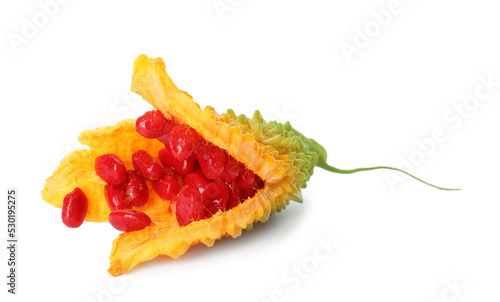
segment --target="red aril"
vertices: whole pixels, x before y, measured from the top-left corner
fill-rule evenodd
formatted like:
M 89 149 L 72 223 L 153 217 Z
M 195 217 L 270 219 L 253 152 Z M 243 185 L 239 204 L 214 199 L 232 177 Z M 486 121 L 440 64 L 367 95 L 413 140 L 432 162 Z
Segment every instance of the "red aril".
M 169 142 L 170 135 L 170 131 L 167 131 L 167 132 L 163 134 L 156 138 L 159 140 L 159 141 L 163 143 L 167 146 L 168 146 Z
M 147 151 L 143 150 L 139 150 L 132 154 L 132 162 L 135 170 L 136 170 L 144 177 L 149 180 L 159 180 L 163 175 L 163 168 Z
M 96 174 L 108 184 L 115 186 L 120 186 L 124 184 L 127 178 L 127 174 L 126 169 L 123 163 L 116 155 L 110 154 L 105 154 L 100 156 L 95 159 L 95 170 Z
M 202 199 L 203 205 L 205 209 L 205 218 L 208 218 L 215 214 L 219 211 L 225 211 L 229 195 L 229 187 L 225 183 L 220 180 L 218 180 L 211 183 L 207 186 L 202 194 Z
M 246 168 L 243 172 L 242 171 L 238 177 L 238 178 L 240 186 L 241 189 L 246 190 L 252 188 L 255 180 L 254 174 L 251 170 L 247 169 Z
M 163 143 L 168 147 L 170 135 L 172 129 L 175 125 L 175 121 L 172 119 L 167 119 L 167 123 L 166 123 L 163 131 L 162 134 L 157 137 L 157 139 Z
M 199 138 L 199 136 L 195 130 L 188 126 L 183 124 L 176 124 L 172 129 L 170 133 L 169 141 L 169 145 L 172 153 L 175 158 L 179 160 L 184 160 L 188 158 L 193 154 L 194 150 Z
M 219 178 L 223 181 L 228 184 L 232 182 L 237 178 L 241 171 L 241 166 L 239 162 L 231 156 L 228 155 L 227 158 L 226 164 L 224 170 Z
M 104 188 L 104 192 L 105 198 L 109 207 L 111 211 L 125 209 L 130 209 L 131 207 L 130 203 L 127 200 L 124 188 L 120 186 L 116 186 L 106 185 Z
M 177 177 L 171 170 L 166 170 L 163 177 L 160 179 L 152 182 L 152 185 L 156 193 L 163 199 L 167 200 L 171 200 L 178 194 L 180 189 Z
M 203 174 L 201 170 L 197 170 L 197 171 L 185 175 L 184 180 L 184 185 L 191 185 L 197 187 L 202 194 L 206 186 L 210 184 L 210 182 Z
M 127 171 L 128 176 L 127 180 L 124 185 L 124 188 L 127 200 L 133 207 L 141 207 L 147 203 L 149 195 L 148 187 L 146 181 L 141 174 L 134 170 Z
M 194 221 L 200 220 L 204 218 L 204 210 L 201 198 L 201 195 L 197 187 L 190 185 L 185 185 L 180 191 L 175 200 L 176 217 L 179 224 L 181 226 L 187 225 Z
M 159 159 L 163 166 L 167 168 L 171 168 L 179 175 L 183 176 L 193 171 L 194 162 L 193 164 L 193 158 L 191 157 L 187 159 L 179 161 L 171 154 L 170 148 L 166 147 L 161 149 L 158 154 Z
M 62 205 L 62 221 L 67 227 L 74 228 L 80 227 L 85 218 L 87 212 L 88 206 L 88 200 L 86 196 L 82 190 L 77 186 L 73 191 L 69 193 L 64 197 Z
M 137 132 L 143 136 L 147 138 L 156 138 L 161 135 L 165 132 L 165 127 L 167 123 L 167 120 L 163 114 L 158 110 L 153 110 L 147 112 L 143 115 L 137 118 L 135 126 Z
M 225 151 L 218 147 L 208 142 L 204 144 L 200 144 L 197 150 L 196 155 L 203 173 L 207 178 L 213 180 L 217 178 L 221 175 L 225 168 L 227 155 Z
M 115 228 L 120 231 L 127 232 L 135 231 L 143 229 L 151 224 L 151 220 L 148 215 L 142 212 L 129 209 L 124 209 L 122 210 L 116 210 L 111 212 L 108 219 L 111 225 Z

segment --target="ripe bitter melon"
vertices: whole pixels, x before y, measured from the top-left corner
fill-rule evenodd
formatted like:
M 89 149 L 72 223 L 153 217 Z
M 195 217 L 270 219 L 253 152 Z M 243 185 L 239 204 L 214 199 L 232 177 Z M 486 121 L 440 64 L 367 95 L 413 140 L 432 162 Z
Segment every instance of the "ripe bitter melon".
M 233 208 L 204 219 L 182 226 L 177 223 L 169 200 L 162 200 L 149 185 L 149 201 L 141 210 L 151 218 L 152 224 L 141 230 L 122 233 L 114 240 L 110 258 L 109 272 L 114 276 L 126 273 L 140 263 L 164 254 L 176 258 L 184 254 L 190 246 L 201 243 L 211 247 L 216 240 L 227 236 L 236 237 L 241 235 L 243 229 L 251 229 L 254 223 L 267 221 L 272 213 L 283 210 L 291 200 L 302 202 L 301 190 L 312 175 L 315 165 L 339 174 L 378 169 L 391 169 L 406 173 L 395 168 L 383 166 L 350 170 L 342 170 L 329 166 L 326 162 L 326 150 L 313 139 L 306 137 L 292 127 L 290 123 L 266 122 L 257 110 L 251 119 L 243 115 L 237 115 L 230 109 L 219 115 L 210 105 L 202 110 L 189 94 L 177 88 L 166 72 L 162 58 L 149 58 L 143 54 L 135 60 L 132 81 L 132 91 L 137 93 L 167 117 L 172 117 L 194 129 L 200 136 L 224 150 L 261 178 L 265 184 L 255 195 Z M 123 159 L 127 169 L 132 169 L 131 155 L 140 149 L 156 154 L 164 145 L 158 140 L 144 138 L 135 131 L 134 120 L 124 120 L 113 126 L 107 126 L 84 132 L 79 137 L 80 142 L 91 149 L 73 151 L 64 159 L 51 177 L 47 179 L 42 196 L 45 201 L 60 208 L 65 195 L 75 187 L 80 187 L 88 197 L 89 203 L 86 221 L 107 222 L 110 211 L 102 192 L 105 184 L 94 172 L 94 158 L 107 153 L 114 154 Z

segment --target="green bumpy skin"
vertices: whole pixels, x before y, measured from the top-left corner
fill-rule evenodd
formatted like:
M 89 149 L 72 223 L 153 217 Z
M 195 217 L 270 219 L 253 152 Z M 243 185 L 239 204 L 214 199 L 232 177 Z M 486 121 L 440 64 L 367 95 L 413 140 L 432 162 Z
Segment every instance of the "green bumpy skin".
M 292 127 L 291 123 L 288 121 L 283 124 L 275 121 L 266 122 L 262 116 L 259 110 L 255 111 L 251 120 L 242 114 L 237 116 L 232 109 L 228 109 L 226 113 L 221 115 L 220 120 L 231 125 L 243 125 L 245 133 L 250 133 L 258 143 L 271 147 L 282 155 L 287 155 L 292 164 L 290 168 L 294 177 L 294 185 L 298 191 L 291 199 L 299 202 L 303 202 L 300 192 L 300 188 L 306 188 L 306 184 L 312 175 L 315 167 L 319 161 L 326 161 L 326 151 L 322 146 L 312 139 L 306 137 L 301 133 Z M 208 106 L 204 109 L 215 112 L 212 107 Z

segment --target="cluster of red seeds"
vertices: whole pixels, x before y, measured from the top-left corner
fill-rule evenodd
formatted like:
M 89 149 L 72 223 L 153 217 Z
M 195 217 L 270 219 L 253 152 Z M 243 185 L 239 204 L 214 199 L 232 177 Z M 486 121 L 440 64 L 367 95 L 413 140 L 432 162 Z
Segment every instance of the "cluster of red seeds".
M 147 214 L 132 209 L 132 207 L 142 207 L 148 202 L 149 194 L 146 178 L 157 177 L 163 174 L 162 168 L 146 151 L 140 150 L 133 154 L 132 160 L 135 170 L 131 170 L 127 171 L 122 161 L 116 155 L 110 154 L 105 154 L 96 158 L 95 163 L 95 170 L 97 175 L 107 183 L 104 189 L 104 195 L 111 212 L 108 219 L 111 225 L 121 231 L 133 231 L 142 229 L 149 225 L 151 221 Z M 146 164 L 154 165 L 154 169 L 143 169 Z M 157 168 L 160 169 L 159 173 Z
M 157 194 L 163 199 L 172 201 L 178 223 L 182 226 L 198 220 L 208 218 L 220 211 L 229 210 L 255 194 L 265 184 L 260 178 L 224 151 L 199 136 L 195 130 L 186 125 L 167 118 L 158 110 L 152 110 L 138 118 L 136 122 L 136 132 L 149 139 L 157 139 L 166 145 L 158 152 L 159 164 L 146 150 L 139 150 L 132 155 L 133 170 L 127 171 L 121 160 L 113 154 L 105 154 L 95 159 L 95 171 L 107 184 L 104 189 L 104 194 L 111 211 L 108 222 L 120 231 L 132 231 L 142 229 L 151 223 L 150 218 L 144 213 L 131 208 L 140 208 L 147 203 L 149 196 L 147 182 L 150 181 Z M 85 205 L 83 217 L 81 213 L 69 215 L 65 222 L 64 215 L 65 207 L 63 202 L 63 220 L 67 226 L 77 227 L 82 224 L 86 211 Z M 74 195 L 81 199 L 80 195 L 86 198 L 83 192 L 76 194 L 74 190 L 65 197 Z
M 160 140 L 166 146 L 158 152 L 158 157 L 164 168 L 164 175 L 162 179 L 153 181 L 153 187 L 161 198 L 172 200 L 172 204 L 175 208 L 176 216 L 179 225 L 186 225 L 192 222 L 210 217 L 220 211 L 229 210 L 255 194 L 257 190 L 263 187 L 264 183 L 260 178 L 242 164 L 229 155 L 222 149 L 205 140 L 193 129 L 185 124 L 179 123 L 172 119 L 168 119 L 157 109 L 146 113 L 136 120 L 136 129 L 138 133 L 147 138 Z M 178 180 L 179 184 L 174 184 Z

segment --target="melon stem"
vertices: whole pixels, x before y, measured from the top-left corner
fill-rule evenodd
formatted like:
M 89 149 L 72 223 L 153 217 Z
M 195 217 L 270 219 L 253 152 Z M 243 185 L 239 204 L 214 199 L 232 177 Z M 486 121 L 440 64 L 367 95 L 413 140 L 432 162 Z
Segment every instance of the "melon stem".
M 324 161 L 320 160 L 317 165 L 319 167 L 331 172 L 343 174 L 350 174 L 358 172 L 374 170 L 380 169 L 384 169 L 397 171 L 405 174 L 419 181 L 420 182 L 432 187 L 442 190 L 451 191 L 456 191 L 461 189 L 459 188 L 445 188 L 434 185 L 427 182 L 403 170 L 397 168 L 386 166 L 379 166 L 363 168 L 359 168 L 347 170 L 341 169 L 336 168 L 329 165 Z

